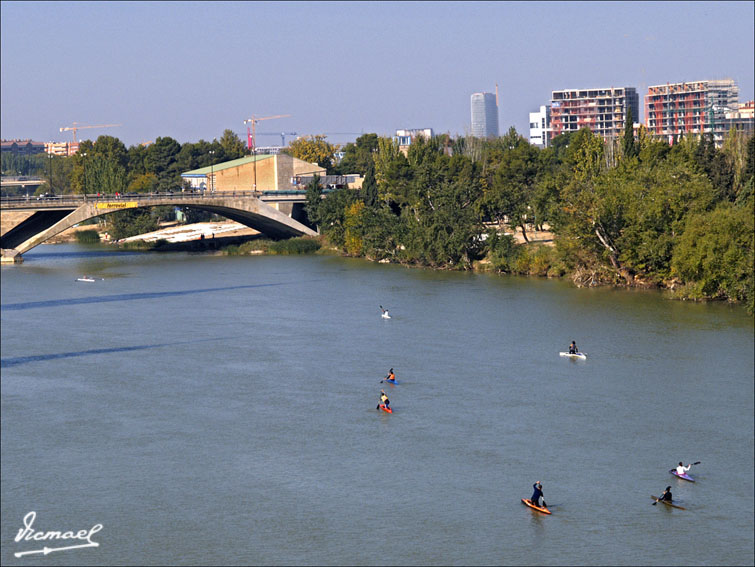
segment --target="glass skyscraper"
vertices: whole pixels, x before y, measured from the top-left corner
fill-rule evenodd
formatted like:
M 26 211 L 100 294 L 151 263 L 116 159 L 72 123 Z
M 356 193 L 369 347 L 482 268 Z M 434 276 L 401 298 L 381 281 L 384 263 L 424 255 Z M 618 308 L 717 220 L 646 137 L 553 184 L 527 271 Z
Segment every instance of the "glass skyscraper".
M 496 95 L 492 93 L 482 92 L 480 93 L 475 93 L 471 95 L 471 135 L 480 138 L 484 138 L 499 137 L 499 132 L 498 109 Z

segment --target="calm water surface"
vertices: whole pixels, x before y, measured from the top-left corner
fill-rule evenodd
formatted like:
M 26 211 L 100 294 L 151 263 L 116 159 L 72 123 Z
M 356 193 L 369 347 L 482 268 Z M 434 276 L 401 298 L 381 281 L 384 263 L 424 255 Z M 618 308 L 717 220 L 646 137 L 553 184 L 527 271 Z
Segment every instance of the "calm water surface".
M 181 254 L 121 254 L 69 245 L 47 245 L 28 253 L 24 265 L 2 267 L 2 563 L 27 565 L 416 564 L 597 564 L 753 565 L 753 321 L 741 308 L 667 301 L 660 293 L 608 289 L 580 290 L 560 281 L 425 271 L 330 257 L 221 257 Z M 101 546 L 16 558 L 13 553 L 72 544 L 68 542 L 13 541 L 26 514 L 36 510 L 35 529 L 62 531 L 104 526 L 92 539 Z M 543 517 L 520 504 L 540 479 L 553 516 Z M 673 478 L 667 471 L 680 460 L 697 462 L 694 484 Z M 669 486 L 684 511 L 653 505 L 650 496 Z M 589 360 L 577 363 L 557 356 L 574 339 Z M 375 410 L 380 389 L 385 388 L 395 410 L 391 416 Z M 393 366 L 400 385 L 378 383 Z M 105 279 L 92 283 L 75 282 L 82 273 Z M 393 319 L 381 320 L 379 304 L 389 309 Z

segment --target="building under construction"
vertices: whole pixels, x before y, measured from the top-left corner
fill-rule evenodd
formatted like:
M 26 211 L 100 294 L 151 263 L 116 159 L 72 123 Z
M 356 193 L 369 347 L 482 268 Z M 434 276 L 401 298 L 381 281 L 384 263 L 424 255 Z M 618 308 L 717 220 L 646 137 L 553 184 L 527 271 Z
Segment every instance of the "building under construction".
M 597 89 L 573 89 L 553 91 L 550 103 L 550 128 L 549 135 L 551 140 L 560 134 L 577 131 L 588 126 L 593 133 L 607 139 L 612 139 L 622 135 L 625 126 L 628 108 L 632 110 L 633 123 L 639 119 L 639 98 L 635 87 L 612 87 Z
M 648 87 L 648 92 L 645 96 L 645 123 L 650 133 L 673 143 L 675 138 L 688 134 L 705 134 L 712 133 L 717 146 L 721 145 L 724 137 L 731 125 L 725 116 L 737 110 L 739 90 L 733 79 L 723 79 L 676 83 Z

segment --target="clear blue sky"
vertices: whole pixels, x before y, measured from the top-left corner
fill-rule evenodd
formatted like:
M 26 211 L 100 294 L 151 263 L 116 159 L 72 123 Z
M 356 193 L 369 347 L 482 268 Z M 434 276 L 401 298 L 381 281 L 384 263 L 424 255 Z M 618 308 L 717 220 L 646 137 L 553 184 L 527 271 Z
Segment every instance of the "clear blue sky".
M 2 0 L 1 9 L 1 138 L 31 138 L 38 141 L 71 140 L 71 133 L 58 130 L 75 122 L 86 124 L 123 123 L 123 127 L 80 131 L 81 138 L 110 134 L 131 145 L 168 135 L 182 143 L 218 137 L 229 127 L 245 139 L 245 117 L 288 114 L 292 117 L 259 122 L 258 132 L 296 132 L 300 135 L 333 132 L 372 132 L 392 136 L 398 128 L 433 128 L 436 132 L 465 133 L 470 129 L 470 94 L 499 88 L 501 133 L 511 126 L 528 136 L 528 113 L 547 103 L 553 89 L 636 86 L 642 102 L 647 85 L 732 77 L 740 86 L 740 101 L 754 99 L 754 2 L 76 2 L 17 2 Z M 258 137 L 258 145 L 278 144 L 280 137 Z M 357 136 L 328 136 L 329 141 L 343 143 Z

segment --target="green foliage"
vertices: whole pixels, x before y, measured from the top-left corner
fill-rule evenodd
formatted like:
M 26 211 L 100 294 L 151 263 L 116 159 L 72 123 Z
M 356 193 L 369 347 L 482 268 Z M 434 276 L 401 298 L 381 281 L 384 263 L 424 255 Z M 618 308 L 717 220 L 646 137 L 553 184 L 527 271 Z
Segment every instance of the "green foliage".
M 281 240 L 273 242 L 269 245 L 268 252 L 272 254 L 286 255 L 313 254 L 322 247 L 318 240 L 310 238 L 288 238 L 290 239 Z
M 623 158 L 630 159 L 637 156 L 637 149 L 635 144 L 633 124 L 633 115 L 631 106 L 627 106 L 627 111 L 624 134 L 622 141 Z
M 336 153 L 340 146 L 328 143 L 325 135 L 316 135 L 314 136 L 301 137 L 290 143 L 285 152 L 296 158 L 300 159 L 309 163 L 315 163 L 325 168 L 328 174 L 332 173 Z
M 130 182 L 127 188 L 127 192 L 132 193 L 153 193 L 156 189 L 158 180 L 156 175 L 149 173 L 145 173 L 137 176 Z
M 755 217 L 753 207 L 735 207 L 725 202 L 712 211 L 691 214 L 687 220 L 685 230 L 675 251 L 672 263 L 673 271 L 686 285 L 685 294 L 689 297 L 697 299 L 710 298 L 724 298 L 745 302 L 750 313 L 755 312 L 755 274 L 753 267 L 755 260 Z
M 30 155 L 24 155 L 14 154 L 10 152 L 3 152 L 1 157 L 2 163 L 2 175 L 17 176 L 46 176 L 48 166 L 47 159 L 47 154 L 43 153 Z
M 141 209 L 127 209 L 106 215 L 108 230 L 113 240 L 118 240 L 129 237 L 154 231 L 158 229 L 159 225 L 159 217 L 147 210 Z
M 99 233 L 95 230 L 82 230 L 76 232 L 76 241 L 81 244 L 92 244 L 100 242 L 100 238 Z
M 267 239 L 256 239 L 245 242 L 240 245 L 232 245 L 224 248 L 223 251 L 225 255 L 250 255 L 254 254 L 291 255 L 312 254 L 318 251 L 321 247 L 320 242 L 316 239 L 305 237 L 274 241 Z
M 361 175 L 365 175 L 370 166 L 374 166 L 373 155 L 378 149 L 378 138 L 377 134 L 372 133 L 362 135 L 353 143 L 348 143 L 344 148 L 344 155 L 339 164 L 338 169 L 341 174 L 348 174 L 357 173 Z
M 318 175 L 314 175 L 312 179 L 306 186 L 306 202 L 304 209 L 308 219 L 313 225 L 317 226 L 321 222 L 319 210 L 322 203 L 322 189 L 320 183 L 320 178 Z

